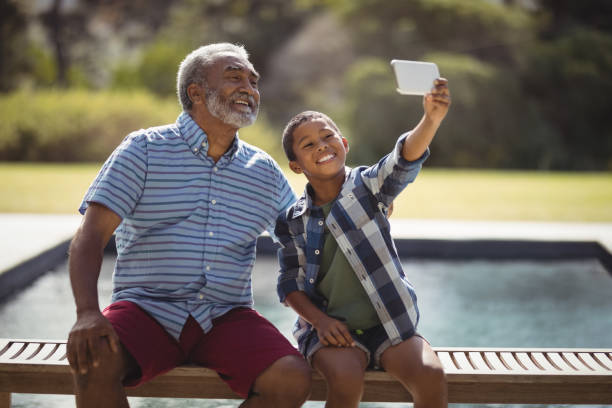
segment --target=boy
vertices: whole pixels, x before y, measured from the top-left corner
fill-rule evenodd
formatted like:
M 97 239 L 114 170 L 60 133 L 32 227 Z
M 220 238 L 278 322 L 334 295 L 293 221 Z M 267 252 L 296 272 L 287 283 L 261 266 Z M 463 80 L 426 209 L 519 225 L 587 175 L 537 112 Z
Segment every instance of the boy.
M 363 379 L 366 368 L 382 368 L 398 379 L 413 396 L 415 407 L 447 407 L 446 381 L 442 366 L 431 347 L 415 330 L 419 316 L 414 289 L 405 277 L 389 231 L 388 210 L 393 200 L 416 176 L 429 153 L 428 147 L 450 106 L 450 96 L 446 79 L 438 78 L 431 92 L 423 97 L 424 114 L 418 125 L 410 132 L 400 137 L 394 150 L 372 167 L 361 166 L 353 169 L 345 167 L 345 158 L 349 148 L 348 143 L 332 120 L 320 112 L 309 111 L 299 114 L 288 123 L 283 134 L 283 146 L 293 172 L 304 174 L 309 179 L 304 195 L 282 215 L 278 217 L 275 233 L 282 245 L 279 251 L 280 271 L 278 290 L 280 300 L 294 309 L 299 315 L 294 332 L 300 350 L 314 368 L 322 374 L 328 383 L 327 407 L 357 407 L 363 392 Z

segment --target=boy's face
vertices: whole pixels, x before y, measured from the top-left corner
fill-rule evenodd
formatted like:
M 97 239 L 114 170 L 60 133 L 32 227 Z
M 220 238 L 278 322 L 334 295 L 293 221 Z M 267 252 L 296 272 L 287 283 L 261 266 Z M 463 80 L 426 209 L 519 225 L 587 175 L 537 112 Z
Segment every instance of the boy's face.
M 309 180 L 314 179 L 326 179 L 335 177 L 344 172 L 346 154 L 349 149 L 347 140 L 338 133 L 328 122 L 323 119 L 316 119 L 314 120 L 305 122 L 295 129 L 293 135 L 293 151 L 296 157 L 295 161 L 290 161 L 289 165 L 292 170 L 297 173 L 304 173 Z

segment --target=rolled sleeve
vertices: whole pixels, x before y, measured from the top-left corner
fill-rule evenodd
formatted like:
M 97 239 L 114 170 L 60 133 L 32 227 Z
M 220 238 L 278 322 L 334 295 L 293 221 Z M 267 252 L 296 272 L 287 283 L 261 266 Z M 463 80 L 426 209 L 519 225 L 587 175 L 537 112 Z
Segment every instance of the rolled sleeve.
M 394 148 L 390 153 L 385 156 L 376 164 L 363 170 L 361 176 L 364 183 L 375 196 L 386 205 L 389 205 L 406 186 L 415 180 L 422 167 L 425 160 L 429 157 L 430 153 L 429 148 L 425 151 L 421 157 L 413 161 L 409 161 L 403 158 L 402 153 L 404 142 L 411 132 L 407 132 L 398 139 Z
M 280 247 L 277 253 L 280 269 L 277 284 L 277 292 L 281 303 L 285 303 L 287 295 L 295 291 L 304 290 L 304 282 L 305 276 L 302 265 L 301 259 L 305 259 L 303 250 L 296 245 L 294 240 L 291 236 L 285 214 L 278 217 L 275 230 L 275 234 L 279 241 Z
M 84 214 L 91 202 L 102 204 L 120 216 L 122 219 L 132 213 L 143 192 L 146 178 L 147 158 L 144 135 L 136 133 L 128 136 L 115 150 L 103 165 L 100 171 L 88 190 L 79 208 L 79 213 Z

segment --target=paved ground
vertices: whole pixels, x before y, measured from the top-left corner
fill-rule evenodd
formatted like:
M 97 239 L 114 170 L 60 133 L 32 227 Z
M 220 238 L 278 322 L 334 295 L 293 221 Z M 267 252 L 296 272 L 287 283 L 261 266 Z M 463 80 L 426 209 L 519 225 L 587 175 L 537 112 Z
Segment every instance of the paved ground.
M 598 242 L 612 254 L 612 223 L 571 223 L 475 221 L 392 219 L 392 230 L 395 238 L 414 239 L 475 240 L 523 240 L 546 241 L 575 241 Z M 3 241 L 0 247 L 0 274 L 71 238 L 80 223 L 81 215 L 6 214 L 0 214 L 0 233 Z

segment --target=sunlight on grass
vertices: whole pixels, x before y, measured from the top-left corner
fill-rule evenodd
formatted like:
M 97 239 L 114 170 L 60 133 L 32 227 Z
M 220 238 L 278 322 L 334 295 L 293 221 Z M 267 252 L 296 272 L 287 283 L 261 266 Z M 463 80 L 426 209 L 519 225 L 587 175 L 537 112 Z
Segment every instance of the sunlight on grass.
M 406 218 L 439 219 L 496 220 L 562 221 L 607 222 L 612 221 L 612 173 L 586 173 L 468 170 L 434 169 L 425 168 L 413 184 L 407 187 L 395 201 L 393 217 Z M 301 195 L 305 184 L 305 177 L 286 173 L 295 191 Z
M 0 212 L 49 213 L 72 213 L 76 214 L 81 201 L 88 187 L 93 180 L 102 164 L 66 164 L 0 163 Z
M 576 221 L 591 222 L 612 222 L 612 173 L 588 173 L 458 170 L 425 168 L 414 183 L 407 188 L 396 200 L 393 217 L 404 218 L 494 220 Z M 85 192 L 102 164 L 29 164 L 0 162 L 0 212 L 53 213 L 75 213 Z M 286 173 L 294 190 L 301 195 L 306 179 L 287 170 Z

